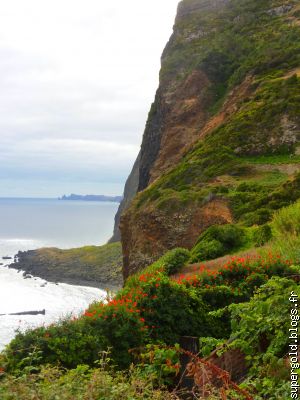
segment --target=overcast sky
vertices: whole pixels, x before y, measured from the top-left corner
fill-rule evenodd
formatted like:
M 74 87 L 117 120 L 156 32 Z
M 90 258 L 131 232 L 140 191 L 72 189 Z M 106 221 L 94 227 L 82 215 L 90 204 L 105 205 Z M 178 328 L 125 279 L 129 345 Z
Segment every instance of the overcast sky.
M 148 112 L 157 87 L 161 53 L 172 31 L 178 0 L 8 0 L 0 0 L 0 196 L 30 196 L 51 197 L 67 193 L 122 194 L 124 183 L 139 149 Z

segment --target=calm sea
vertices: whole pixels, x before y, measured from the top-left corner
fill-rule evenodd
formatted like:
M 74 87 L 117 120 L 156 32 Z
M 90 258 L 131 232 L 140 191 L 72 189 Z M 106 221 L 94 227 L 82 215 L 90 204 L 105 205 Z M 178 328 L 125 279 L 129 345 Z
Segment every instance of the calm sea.
M 42 247 L 50 247 L 69 248 L 87 245 L 100 245 L 105 243 L 111 235 L 113 230 L 114 216 L 118 207 L 117 203 L 75 201 L 62 201 L 51 199 L 0 199 L 0 263 L 8 264 L 6 260 L 1 260 L 3 256 L 13 256 L 20 250 L 27 250 Z M 0 269 L 0 314 L 45 309 L 47 315 L 29 316 L 0 316 L 0 350 L 13 338 L 16 329 L 24 330 L 30 327 L 51 323 L 63 317 L 67 314 L 77 314 L 83 311 L 93 301 L 102 298 L 106 294 L 100 289 L 61 284 L 57 285 L 48 283 L 44 286 L 45 281 L 41 279 L 23 279 L 22 274 L 8 268 L 3 265 Z

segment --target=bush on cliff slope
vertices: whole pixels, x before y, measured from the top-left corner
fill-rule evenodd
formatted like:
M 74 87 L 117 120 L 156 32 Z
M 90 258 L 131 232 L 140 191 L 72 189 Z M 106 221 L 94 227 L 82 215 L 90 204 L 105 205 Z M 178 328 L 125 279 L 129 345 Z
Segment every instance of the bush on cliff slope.
M 218 317 L 210 314 L 227 304 L 249 300 L 254 290 L 274 275 L 282 276 L 288 273 L 295 274 L 293 268 L 283 259 L 270 255 L 266 258 L 233 258 L 218 271 L 209 271 L 203 265 L 199 267 L 199 275 L 184 277 L 178 277 L 176 281 L 170 279 L 163 270 L 138 275 L 138 285 L 125 287 L 108 304 L 96 303 L 90 306 L 83 317 L 76 319 L 18 334 L 5 351 L 7 369 L 15 372 L 22 371 L 26 365 L 37 365 L 51 363 L 58 363 L 69 368 L 74 368 L 81 363 L 92 365 L 101 351 L 111 348 L 111 357 L 120 369 L 128 367 L 133 358 L 129 350 L 149 343 L 162 341 L 168 344 L 175 344 L 183 335 L 225 337 L 230 334 L 228 315 Z M 39 358 L 32 361 L 28 354 L 39 351 Z
M 164 271 L 165 271 L 167 275 L 172 275 L 178 272 L 187 262 L 190 258 L 190 253 L 187 249 L 181 248 L 175 248 L 177 249 L 170 250 L 164 257 Z
M 222 256 L 231 252 L 237 249 L 242 245 L 245 238 L 245 231 L 241 228 L 235 225 L 228 224 L 226 225 L 215 225 L 210 227 L 201 235 L 193 248 L 191 252 L 191 262 L 203 261 L 213 259 Z

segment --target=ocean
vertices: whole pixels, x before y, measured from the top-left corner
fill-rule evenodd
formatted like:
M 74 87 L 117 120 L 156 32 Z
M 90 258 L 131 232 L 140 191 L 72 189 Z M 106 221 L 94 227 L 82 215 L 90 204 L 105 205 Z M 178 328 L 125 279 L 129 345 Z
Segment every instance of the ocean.
M 118 203 L 75 201 L 61 201 L 53 199 L 0 199 L 0 263 L 4 263 L 0 268 L 0 314 L 46 309 L 46 315 L 28 316 L 0 316 L 0 351 L 13 338 L 17 330 L 23 331 L 29 328 L 51 323 L 70 315 L 79 315 L 92 302 L 105 297 L 106 293 L 100 288 L 81 287 L 72 285 L 47 283 L 42 279 L 24 279 L 21 273 L 6 266 L 11 261 L 1 259 L 7 256 L 13 257 L 19 250 L 23 251 L 43 247 L 73 248 L 88 245 L 104 245 L 112 234 L 115 214 L 118 207 Z

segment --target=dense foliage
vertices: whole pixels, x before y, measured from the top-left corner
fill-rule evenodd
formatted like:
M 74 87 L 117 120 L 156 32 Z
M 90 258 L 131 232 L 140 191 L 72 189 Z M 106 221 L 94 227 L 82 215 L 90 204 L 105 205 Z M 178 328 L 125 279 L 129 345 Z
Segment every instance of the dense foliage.
M 16 372 L 22 370 L 28 363 L 35 364 L 59 363 L 67 368 L 74 368 L 80 363 L 92 365 L 101 351 L 111 348 L 111 357 L 119 368 L 128 367 L 133 358 L 129 350 L 150 343 L 163 342 L 167 344 L 175 344 L 183 335 L 206 336 L 213 336 L 219 339 L 230 336 L 230 321 L 228 315 L 219 317 L 209 313 L 232 303 L 248 301 L 256 289 L 274 275 L 281 276 L 295 273 L 294 268 L 289 266 L 289 262 L 271 254 L 266 258 L 258 257 L 238 258 L 234 257 L 219 270 L 208 270 L 203 264 L 191 277 L 180 276 L 175 280 L 169 278 L 164 270 L 140 274 L 138 278 L 139 285 L 128 285 L 106 304 L 102 302 L 91 305 L 83 317 L 47 327 L 41 327 L 24 333 L 19 333 L 6 350 L 6 369 Z M 33 361 L 27 355 L 34 351 L 39 351 L 40 357 Z
M 183 248 L 178 248 L 168 251 L 164 257 L 164 271 L 169 275 L 175 274 L 177 272 L 185 265 L 190 258 L 190 254 L 188 250 Z
M 210 227 L 202 234 L 200 236 L 197 242 L 193 248 L 191 254 L 191 261 L 194 262 L 206 260 L 213 259 L 218 257 L 229 253 L 237 249 L 242 245 L 245 234 L 243 229 L 235 225 L 215 225 Z
M 6 376 L 0 383 L 0 396 L 1 400 L 29 400 L 33 399 L 52 400 L 56 399 L 63 400 L 153 400 L 171 400 L 172 396 L 168 391 L 161 388 L 154 388 L 155 378 L 148 371 L 147 375 L 138 368 L 132 369 L 128 373 L 117 371 L 100 362 L 100 365 L 96 368 L 91 369 L 86 365 L 79 365 L 74 369 L 66 371 L 60 368 L 52 366 L 43 366 L 39 374 L 32 373 L 28 372 L 17 378 L 13 376 Z

